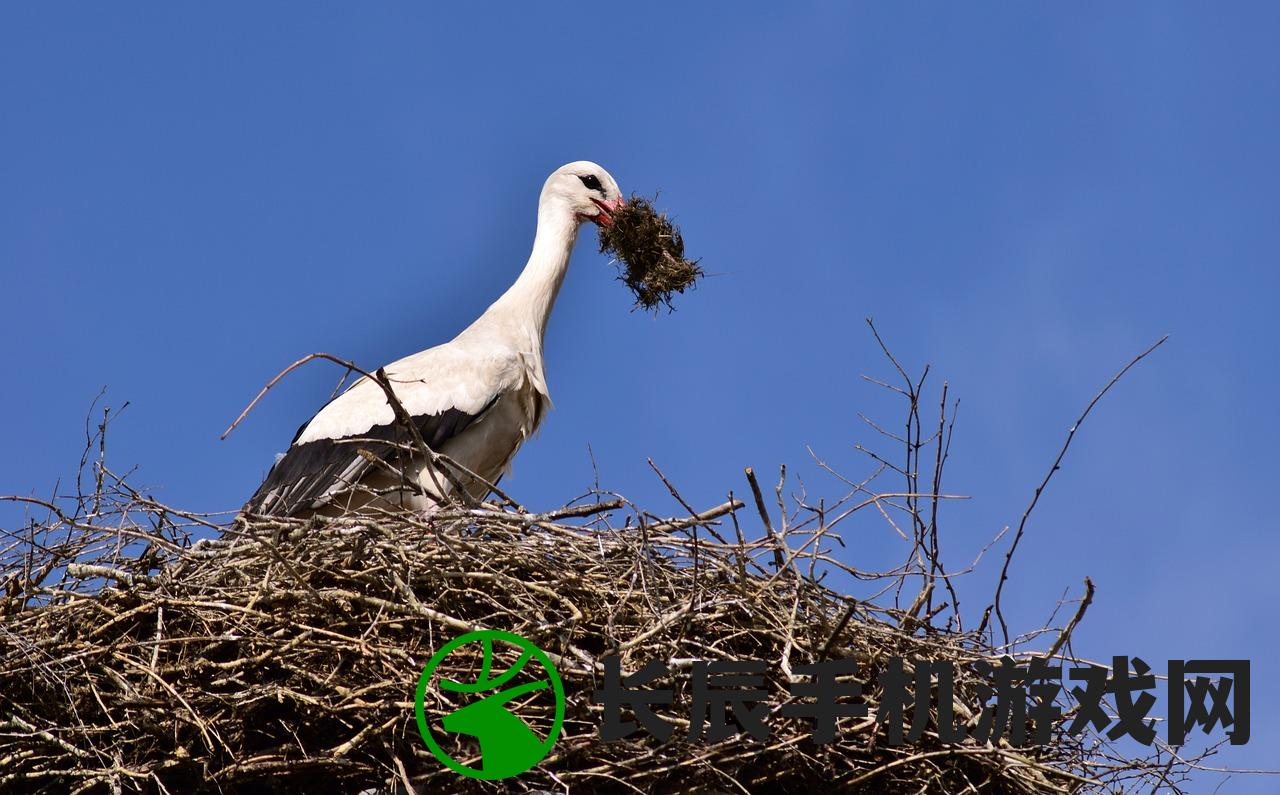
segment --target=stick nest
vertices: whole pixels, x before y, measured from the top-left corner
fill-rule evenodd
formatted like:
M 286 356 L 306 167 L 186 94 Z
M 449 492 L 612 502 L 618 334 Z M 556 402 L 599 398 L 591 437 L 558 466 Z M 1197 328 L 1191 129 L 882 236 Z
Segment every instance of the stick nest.
M 662 212 L 658 212 L 651 201 L 634 193 L 626 204 L 613 213 L 613 224 L 599 228 L 600 252 L 610 254 L 623 265 L 620 278 L 635 295 L 635 306 L 647 310 L 656 310 L 660 305 L 672 309 L 672 297 L 692 286 L 703 273 L 697 262 L 685 259 L 683 239 L 677 226 Z
M 767 660 L 771 706 L 786 699 L 786 670 L 827 658 L 855 657 L 866 681 L 890 656 L 950 660 L 961 666 L 956 698 L 973 700 L 976 684 L 967 664 L 993 654 L 975 635 L 922 631 L 908 615 L 847 598 L 821 585 L 803 569 L 811 557 L 789 550 L 781 572 L 766 564 L 787 540 L 723 543 L 692 532 L 737 507 L 729 504 L 692 518 L 618 530 L 567 523 L 570 517 L 611 507 L 608 503 L 540 515 L 484 508 L 445 510 L 426 521 L 406 516 L 310 523 L 263 519 L 242 523 L 234 536 L 192 544 L 176 512 L 152 503 L 130 506 L 129 519 L 108 532 L 90 520 L 56 520 L 37 529 L 37 543 L 54 553 L 10 574 L 0 613 L 0 792 L 259 792 L 352 792 L 408 780 L 425 791 L 564 791 L 626 790 L 661 792 L 727 790 L 806 792 L 835 783 L 846 792 L 959 792 L 970 782 L 991 793 L 1075 792 L 1086 752 L 1064 736 L 1035 750 L 961 744 L 948 756 L 931 732 L 915 746 L 885 747 L 873 720 L 841 720 L 839 741 L 822 747 L 810 743 L 811 722 L 772 715 L 767 744 L 741 736 L 713 744 L 686 743 L 687 712 L 657 709 L 677 725 L 675 741 L 665 745 L 643 734 L 615 744 L 598 741 L 601 711 L 589 695 L 601 682 L 601 656 L 620 653 L 625 673 L 653 660 L 673 662 L 676 705 L 689 704 L 687 659 Z M 433 651 L 456 635 L 478 628 L 504 629 L 524 636 L 551 654 L 564 681 L 568 702 L 564 731 L 549 758 L 526 774 L 498 785 L 459 778 L 427 754 L 412 711 L 414 684 Z M 32 587 L 32 576 L 51 573 L 50 564 L 64 569 L 56 584 Z M 868 686 L 864 694 L 874 717 L 878 694 Z

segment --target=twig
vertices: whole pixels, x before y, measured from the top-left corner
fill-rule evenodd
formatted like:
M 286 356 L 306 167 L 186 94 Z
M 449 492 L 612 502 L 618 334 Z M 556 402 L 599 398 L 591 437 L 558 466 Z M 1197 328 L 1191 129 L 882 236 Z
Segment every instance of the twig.
M 1005 645 L 1009 642 L 1008 628 L 1002 610 L 1001 597 L 1013 557 L 1026 529 L 1027 522 L 1039 499 L 1053 476 L 1057 472 L 1076 433 L 1095 406 L 1108 391 L 1135 365 L 1159 347 L 1169 338 L 1167 334 L 1132 359 L 1112 377 L 1102 389 L 1094 396 L 1069 430 L 1065 440 L 1052 465 L 1036 489 L 1028 506 L 1023 513 L 1003 564 L 992 604 L 995 614 L 1000 626 Z
M 286 376 L 294 370 L 314 360 L 326 360 L 344 367 L 349 372 L 356 372 L 367 378 L 374 380 L 372 375 L 352 362 L 324 352 L 316 352 L 307 355 L 296 361 L 281 371 L 268 382 L 222 434 L 219 438 L 224 440 L 242 422 L 264 396 Z
M 782 571 L 784 564 L 784 555 L 781 548 L 781 543 L 774 529 L 768 512 L 765 506 L 761 491 L 752 467 L 747 467 L 744 471 L 753 495 L 757 509 L 761 518 L 768 538 L 773 548 L 773 558 L 776 571 Z
M 1073 632 L 1082 619 L 1093 600 L 1095 592 L 1095 586 L 1091 579 L 1087 576 L 1083 579 L 1086 590 L 1075 613 L 1068 623 L 1059 634 L 1055 641 L 1045 653 L 1045 658 L 1051 658 L 1055 656 L 1065 643 L 1069 641 Z

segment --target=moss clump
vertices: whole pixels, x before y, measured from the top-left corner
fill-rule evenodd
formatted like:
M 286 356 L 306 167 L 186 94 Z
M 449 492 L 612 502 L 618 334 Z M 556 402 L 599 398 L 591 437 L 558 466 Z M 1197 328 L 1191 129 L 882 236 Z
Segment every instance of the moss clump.
M 644 197 L 633 194 L 626 204 L 613 213 L 611 226 L 601 226 L 599 231 L 600 251 L 611 255 L 624 266 L 621 279 L 635 295 L 637 307 L 653 310 L 662 305 L 672 310 L 671 298 L 676 293 L 682 293 L 703 274 L 697 262 L 685 259 L 683 239 L 679 230 L 665 214 L 655 210 L 652 202 Z

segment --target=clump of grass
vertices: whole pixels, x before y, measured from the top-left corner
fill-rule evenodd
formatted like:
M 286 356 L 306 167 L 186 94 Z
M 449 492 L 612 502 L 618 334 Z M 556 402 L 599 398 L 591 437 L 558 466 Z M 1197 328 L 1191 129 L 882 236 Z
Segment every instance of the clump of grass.
M 678 227 L 662 212 L 655 210 L 652 202 L 644 197 L 633 194 L 626 204 L 613 213 L 613 224 L 599 229 L 600 251 L 611 255 L 624 266 L 620 278 L 635 295 L 637 307 L 652 311 L 663 305 L 672 310 L 672 296 L 692 286 L 703 273 L 696 260 L 690 261 L 684 257 L 684 243 Z

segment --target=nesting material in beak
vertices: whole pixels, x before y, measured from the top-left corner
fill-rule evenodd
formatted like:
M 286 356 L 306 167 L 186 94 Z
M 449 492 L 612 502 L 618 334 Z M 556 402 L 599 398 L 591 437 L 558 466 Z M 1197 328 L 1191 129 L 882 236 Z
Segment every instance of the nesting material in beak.
M 624 265 L 620 278 L 634 293 L 637 306 L 651 311 L 662 305 L 672 310 L 671 298 L 676 293 L 682 293 L 703 274 L 697 262 L 684 259 L 684 244 L 679 230 L 664 213 L 658 213 L 648 199 L 633 194 L 631 198 L 611 213 L 611 223 L 599 227 L 600 251 L 609 254 Z

